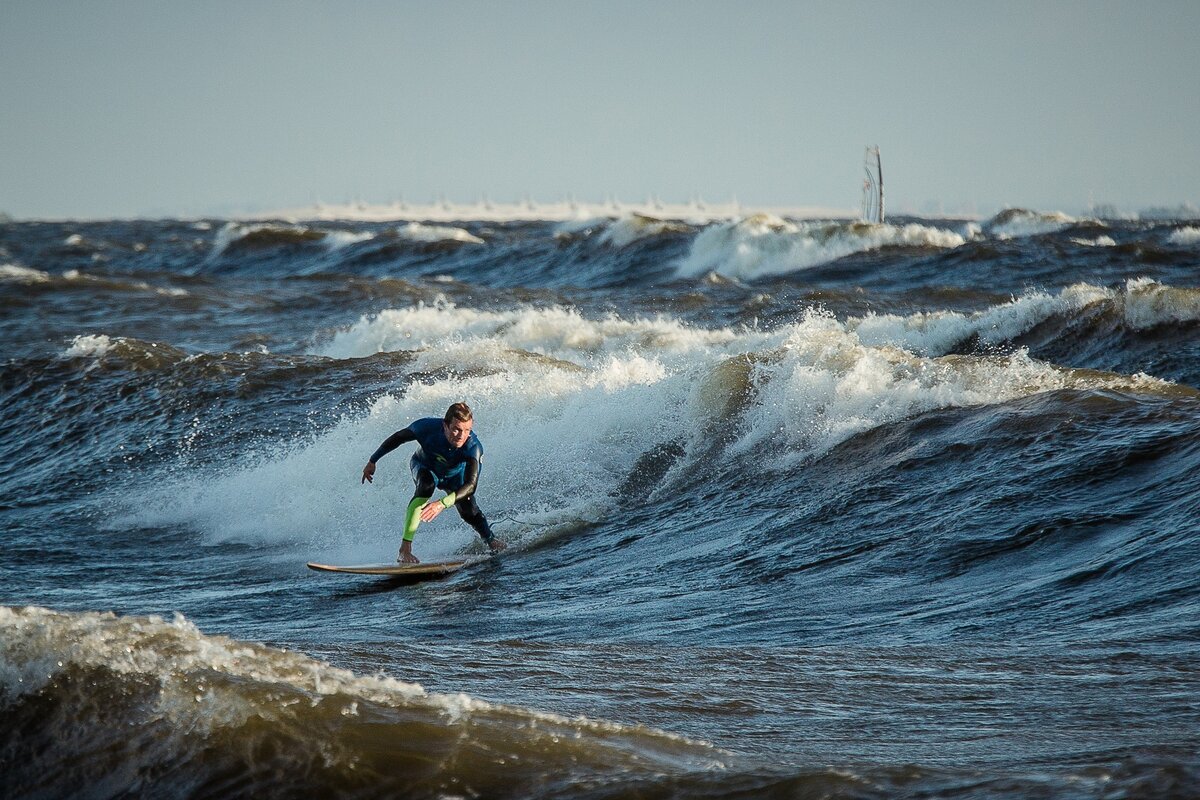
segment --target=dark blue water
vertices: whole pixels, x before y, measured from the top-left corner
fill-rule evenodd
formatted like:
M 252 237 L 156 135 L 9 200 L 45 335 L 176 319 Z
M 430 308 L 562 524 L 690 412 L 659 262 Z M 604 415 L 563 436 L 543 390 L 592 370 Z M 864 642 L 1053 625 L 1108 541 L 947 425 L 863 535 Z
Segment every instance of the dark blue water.
M 625 217 L 565 222 L 271 222 L 185 221 L 11 222 L 0 225 L 0 516 L 5 534 L 0 567 L 0 758 L 5 796 L 235 796 L 327 794 L 422 797 L 1200 797 L 1200 572 L 1200 283 L 1200 229 L 1193 223 L 1096 221 L 1012 210 L 985 222 L 906 220 L 883 226 L 766 217 L 704 222 Z M 412 486 L 405 451 L 382 458 L 374 485 L 360 483 L 362 464 L 388 434 L 461 399 L 472 405 L 487 459 L 477 498 L 509 551 L 443 579 L 413 584 L 311 572 L 304 564 L 392 561 Z M 474 533 L 450 512 L 421 527 L 413 549 L 424 561 L 485 552 Z

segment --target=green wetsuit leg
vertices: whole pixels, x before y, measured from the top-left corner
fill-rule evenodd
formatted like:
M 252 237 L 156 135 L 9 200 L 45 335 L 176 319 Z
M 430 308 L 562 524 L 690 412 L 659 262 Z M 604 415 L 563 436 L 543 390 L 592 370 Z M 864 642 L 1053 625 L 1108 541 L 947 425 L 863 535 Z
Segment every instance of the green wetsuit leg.
M 417 528 L 420 523 L 420 509 L 429 501 L 430 497 L 414 497 L 410 502 L 406 511 L 403 540 L 409 542 L 413 541 Z

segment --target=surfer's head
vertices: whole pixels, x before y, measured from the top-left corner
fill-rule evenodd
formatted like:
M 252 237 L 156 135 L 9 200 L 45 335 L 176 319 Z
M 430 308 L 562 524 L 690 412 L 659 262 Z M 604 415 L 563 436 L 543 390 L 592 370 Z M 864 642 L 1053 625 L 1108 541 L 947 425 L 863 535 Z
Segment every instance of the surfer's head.
M 462 447 L 470 435 L 473 425 L 473 417 L 470 407 L 465 403 L 460 402 L 450 405 L 443 419 L 443 428 L 447 441 L 454 447 Z

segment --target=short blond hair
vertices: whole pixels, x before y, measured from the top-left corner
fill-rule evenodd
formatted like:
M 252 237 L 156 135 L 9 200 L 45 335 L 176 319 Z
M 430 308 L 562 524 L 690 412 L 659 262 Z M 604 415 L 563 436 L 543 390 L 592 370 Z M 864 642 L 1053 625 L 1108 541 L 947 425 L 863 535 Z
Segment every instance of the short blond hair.
M 469 422 L 473 421 L 473 416 L 470 408 L 465 402 L 456 402 L 449 407 L 444 417 L 444 422 L 448 425 L 454 422 Z

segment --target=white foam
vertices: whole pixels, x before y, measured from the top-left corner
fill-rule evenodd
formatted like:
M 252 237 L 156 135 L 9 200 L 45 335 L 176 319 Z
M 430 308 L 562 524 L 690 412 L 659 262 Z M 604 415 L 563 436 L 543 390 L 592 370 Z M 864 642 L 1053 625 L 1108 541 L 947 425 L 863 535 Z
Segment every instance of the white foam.
M 1037 212 L 1024 209 L 1009 209 L 996 215 L 984 228 L 987 233 L 999 239 L 1007 239 L 1040 235 L 1056 232 L 1079 222 L 1079 220 L 1060 212 Z
M 1112 247 L 1116 245 L 1115 240 L 1108 236 L 1104 235 L 1092 239 L 1072 238 L 1071 241 L 1076 244 L 1083 246 L 1098 247 Z
M 1180 245 L 1192 245 L 1200 243 L 1200 227 L 1192 226 L 1188 226 L 1173 231 L 1168 238 L 1169 243 Z
M 443 242 L 457 242 L 473 244 L 485 244 L 484 240 L 461 228 L 447 226 L 423 224 L 418 222 L 412 222 L 397 230 L 400 236 L 411 241 L 430 243 Z
M 793 327 L 754 407 L 748 413 L 747 431 L 732 452 L 754 455 L 759 460 L 782 447 L 784 464 L 826 451 L 855 434 L 935 409 L 1000 403 L 1041 392 L 1071 388 L 1160 389 L 1170 384 L 1145 376 L 1128 377 L 1062 369 L 1031 359 L 1025 351 L 1003 357 L 946 356 L 938 358 L 919 357 L 899 348 L 867 346 L 830 316 L 812 313 L 802 323 Z
M 1135 330 L 1147 330 L 1161 325 L 1175 323 L 1192 323 L 1200 321 L 1200 289 L 1170 287 L 1148 278 L 1141 278 L 1127 281 L 1124 299 L 1124 314 L 1127 324 Z
M 73 666 L 97 666 L 122 674 L 145 674 L 163 678 L 206 670 L 268 683 L 285 683 L 312 694 L 323 695 L 353 692 L 372 699 L 394 700 L 426 696 L 423 687 L 382 677 L 357 677 L 348 671 L 315 662 L 305 656 L 214 636 L 205 636 L 178 613 L 170 623 L 157 616 L 119 618 L 110 613 L 65 614 L 35 607 L 16 609 L 0 606 L 0 630 L 4 633 L 3 679 L 6 686 L 28 692 L 42 687 L 58 673 Z
M 374 234 L 370 232 L 359 232 L 340 230 L 322 230 L 301 225 L 282 225 L 275 223 L 246 224 L 237 222 L 227 222 L 214 238 L 212 258 L 218 257 L 232 244 L 256 233 L 267 231 L 274 231 L 287 234 L 312 235 L 313 241 L 318 241 L 329 250 L 337 250 L 356 243 L 374 238 Z
M 976 336 L 983 345 L 996 344 L 1012 340 L 1054 315 L 1065 314 L 1081 309 L 1093 303 L 1114 298 L 1115 293 L 1111 290 L 1086 284 L 1078 284 L 1066 288 L 1056 295 L 1035 291 L 1006 303 L 970 314 L 946 311 L 913 314 L 907 316 L 871 314 L 862 318 L 851 318 L 847 324 L 848 329 L 854 331 L 863 343 L 873 346 L 897 346 L 920 355 L 941 355 L 948 352 L 956 345 Z
M 359 232 L 339 230 L 327 231 L 322 242 L 332 251 L 341 249 L 354 244 L 372 239 L 375 235 L 370 232 Z
M 1062 370 L 1019 354 L 1000 358 L 940 355 L 967 334 L 1006 340 L 1047 316 L 1111 297 L 1107 290 L 1080 284 L 1054 296 L 1034 293 L 976 315 L 937 315 L 840 321 L 812 313 L 801 322 L 768 331 L 740 328 L 696 329 L 670 317 L 587 319 L 574 310 L 562 308 L 483 311 L 445 303 L 392 310 L 361 320 L 322 351 L 336 358 L 360 357 L 384 350 L 412 351 L 410 371 L 440 378 L 398 382 L 397 392 L 379 395 L 365 412 L 352 413 L 312 436 L 244 450 L 217 468 L 154 476 L 153 487 L 133 495 L 131 524 L 192 526 L 208 539 L 304 544 L 303 552 L 373 561 L 393 558 L 399 540 L 397 531 L 412 490 L 405 450 L 382 459 L 374 485 L 360 484 L 361 466 L 381 441 L 416 418 L 441 415 L 449 404 L 463 399 L 472 405 L 487 456 L 478 499 L 493 521 L 512 517 L 544 527 L 602 519 L 642 455 L 670 442 L 696 453 L 708 445 L 713 428 L 743 432 L 733 455 L 755 454 L 757 469 L 814 455 L 858 432 L 938 407 L 1002 402 L 1033 393 L 1067 387 L 1130 387 L 1142 380 Z M 477 536 L 451 514 L 420 531 L 416 551 L 426 560 L 479 546 Z
M 670 232 L 678 232 L 689 230 L 686 226 L 676 222 L 671 222 L 639 214 L 626 214 L 608 225 L 600 237 L 600 242 L 619 248 L 628 246 L 636 241 Z
M 2 264 L 0 268 L 0 282 L 7 282 L 28 284 L 49 282 L 52 278 L 48 273 L 14 264 Z
M 109 278 L 98 277 L 84 273 L 76 269 L 64 271 L 62 278 L 70 282 L 89 283 L 94 283 L 109 287 L 118 286 L 127 289 L 133 289 L 155 293 L 165 297 L 181 297 L 190 295 L 187 290 L 175 287 L 159 287 L 153 286 L 143 281 L 136 281 L 129 283 L 121 283 Z
M 916 224 L 900 226 L 885 224 L 792 222 L 768 215 L 757 215 L 733 222 L 713 225 L 700 232 L 679 267 L 681 275 L 695 276 L 710 272 L 740 279 L 748 279 L 800 270 L 824 264 L 852 254 L 894 245 L 954 248 L 966 242 L 961 232 Z
M 555 227 L 555 236 L 566 237 L 592 230 L 603 228 L 612 221 L 609 217 L 589 216 L 572 217 L 562 221 Z
M 63 355 L 68 358 L 89 356 L 98 357 L 105 355 L 120 339 L 115 341 L 107 335 L 101 334 L 97 335 L 79 335 L 75 337 L 70 345 Z
M 716 759 L 726 755 L 706 744 L 643 726 L 631 726 L 583 717 L 572 718 L 513 706 L 500 706 L 463 694 L 429 693 L 419 684 L 395 679 L 382 674 L 360 675 L 298 653 L 218 635 L 206 635 L 178 612 L 170 621 L 156 615 L 119 617 L 111 613 L 64 613 L 37 607 L 11 608 L 0 605 L 0 693 L 28 694 L 38 691 L 66 671 L 99 668 L 109 673 L 150 679 L 145 684 L 156 688 L 153 705 L 144 710 L 154 719 L 167 719 L 175 730 L 206 733 L 241 726 L 254 718 L 265 724 L 303 725 L 312 719 L 303 712 L 319 703 L 336 703 L 342 716 L 355 716 L 360 701 L 427 714 L 430 725 L 464 725 L 464 737 L 475 721 L 489 720 L 523 732 L 534 751 L 562 736 L 592 736 L 602 743 L 612 736 L 628 736 L 638 744 L 665 747 L 664 754 Z M 720 767 L 719 760 L 698 765 Z M 297 702 L 306 694 L 309 702 Z
M 250 233 L 271 228 L 268 224 L 252 225 L 245 225 L 235 222 L 227 222 L 218 232 L 213 241 L 212 257 L 216 257 L 223 253 L 232 243 Z
M 642 318 L 629 320 L 613 315 L 594 320 L 583 317 L 578 311 L 562 307 L 485 311 L 457 307 L 443 300 L 431 305 L 424 304 L 402 309 L 388 309 L 373 317 L 363 317 L 348 330 L 338 332 L 329 344 L 316 350 L 317 354 L 340 358 L 364 357 L 379 352 L 443 348 L 464 341 L 534 352 L 580 364 L 587 364 L 598 354 L 623 352 L 635 348 L 652 348 L 657 351 L 685 351 L 730 342 L 738 335 L 727 329 L 708 330 L 690 327 L 670 317 Z

